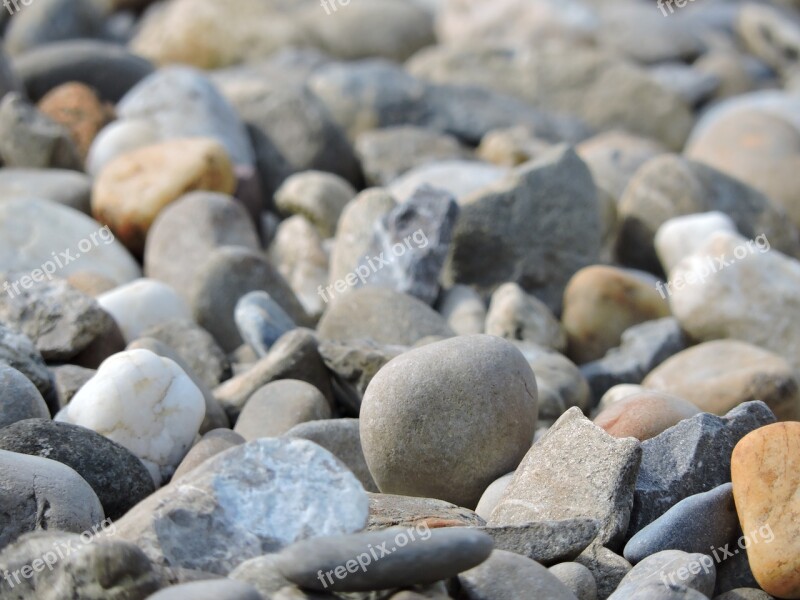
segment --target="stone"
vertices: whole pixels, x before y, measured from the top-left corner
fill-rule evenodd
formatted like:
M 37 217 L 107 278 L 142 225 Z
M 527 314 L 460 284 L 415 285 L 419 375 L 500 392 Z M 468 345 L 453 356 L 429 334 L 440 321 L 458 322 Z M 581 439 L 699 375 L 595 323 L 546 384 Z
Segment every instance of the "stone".
M 4 201 L 14 198 L 40 198 L 54 202 L 76 210 L 88 215 L 90 211 L 91 179 L 84 174 L 65 169 L 36 169 L 4 167 L 0 172 L 0 199 Z
M 736 225 L 728 215 L 719 211 L 711 211 L 706 213 L 693 214 L 671 218 L 663 223 L 657 230 L 654 240 L 656 251 L 661 264 L 665 272 L 669 273 L 686 257 L 701 249 L 710 236 L 721 231 L 737 234 Z
M 126 119 L 128 120 L 116 120 L 106 126 L 98 133 L 89 149 L 85 163 L 86 172 L 96 178 L 108 164 L 122 155 L 159 142 L 158 133 L 154 125 L 146 120 Z
M 234 319 L 240 334 L 245 343 L 250 345 L 258 357 L 262 358 L 268 354 L 270 348 L 281 336 L 297 327 L 293 320 L 267 292 L 259 291 L 252 291 L 238 299 L 234 313 Z
M 278 569 L 278 562 L 279 554 L 275 553 L 257 557 L 244 561 L 228 574 L 228 578 L 237 581 L 242 581 L 256 588 L 263 598 L 278 598 L 282 596 L 288 600 L 305 600 L 319 598 L 317 594 L 310 595 L 301 591 L 283 576 Z
M 600 524 L 597 520 L 586 518 L 577 518 L 557 521 L 534 521 L 521 525 L 499 526 L 489 526 L 481 529 L 492 537 L 496 549 L 508 551 L 525 556 L 545 566 L 549 566 L 574 559 L 584 551 L 597 536 Z
M 388 192 L 401 201 L 409 197 L 422 185 L 426 185 L 447 191 L 457 198 L 460 206 L 467 197 L 477 192 L 504 179 L 508 175 L 510 170 L 487 163 L 464 160 L 449 160 L 416 167 L 394 180 L 388 188 Z
M 21 372 L 0 360 L 0 428 L 4 428 L 20 421 L 37 418 L 44 419 L 50 418 L 50 411 L 41 394 L 34 384 Z
M 20 10 L 10 22 L 4 36 L 4 48 L 10 55 L 16 55 L 33 48 L 51 43 L 73 38 L 102 38 L 104 33 L 103 15 L 98 5 L 88 0 L 80 0 L 74 3 L 67 0 L 48 0 L 34 5 L 25 5 L 24 10 Z
M 736 25 L 737 31 L 748 51 L 754 55 L 784 76 L 797 67 L 797 59 L 800 52 L 800 23 L 794 13 L 776 7 L 764 6 L 747 6 L 739 13 Z
M 204 419 L 205 403 L 202 393 L 186 374 L 171 360 L 162 358 L 146 350 L 133 350 L 114 355 L 101 365 L 96 376 L 81 388 L 69 404 L 56 415 L 56 420 L 92 429 L 129 450 L 142 461 L 157 484 L 170 477 L 187 452 Z M 134 389 L 135 394 L 124 393 Z
M 30 531 L 55 529 L 75 533 L 84 532 L 104 519 L 103 508 L 95 493 L 87 482 L 71 468 L 59 462 L 45 458 L 0 450 L 0 485 L 2 489 L 0 509 L 8 518 L 0 536 L 0 548 L 4 548 L 22 534 Z
M 738 526 L 737 509 L 734 503 L 732 483 L 725 483 L 709 491 L 687 497 L 676 504 L 660 517 L 642 529 L 627 542 L 624 551 L 624 556 L 630 563 L 635 564 L 654 554 L 664 550 L 679 550 L 690 553 L 706 553 L 711 548 L 721 548 L 734 540 L 739 530 Z
M 670 276 L 676 282 L 680 277 L 687 282 L 709 271 L 709 256 L 716 257 L 715 270 L 721 257 L 726 263 L 725 268 L 714 273 L 704 285 L 691 285 L 675 292 L 670 299 L 673 312 L 688 335 L 699 341 L 707 341 L 723 338 L 732 338 L 760 346 L 783 357 L 796 369 L 800 367 L 800 329 L 790 315 L 795 314 L 799 302 L 795 292 L 800 284 L 800 262 L 769 249 L 776 246 L 774 240 L 768 240 L 762 235 L 748 242 L 740 236 L 723 233 L 713 235 L 699 251 L 687 257 L 672 270 Z M 716 306 L 714 311 L 703 310 L 710 305 Z M 781 286 L 774 286 L 774 281 L 781 281 Z
M 226 600 L 261 600 L 262 598 L 257 589 L 250 585 L 240 581 L 232 581 L 228 579 L 217 579 L 219 580 L 201 581 L 181 584 L 166 588 L 147 597 L 151 600 L 179 600 L 190 597 L 196 600 L 216 600 L 222 598 Z
M 677 396 L 653 391 L 645 391 L 629 395 L 598 413 L 593 422 L 611 435 L 618 438 L 633 437 L 641 441 L 653 438 L 683 420 L 700 413 L 700 409 L 692 403 Z
M 762 590 L 754 588 L 737 588 L 737 589 L 729 591 L 725 593 L 714 597 L 714 600 L 772 600 L 771 596 Z
M 470 600 L 511 600 L 519 597 L 520 590 L 526 590 L 526 596 L 532 600 L 576 600 L 576 596 L 557 578 L 548 572 L 546 568 L 531 560 L 520 555 L 500 550 L 494 550 L 488 559 L 480 565 L 458 575 L 458 581 L 463 595 Z
M 565 562 L 552 566 L 547 570 L 556 577 L 580 600 L 597 600 L 597 586 L 594 577 L 587 567 L 573 562 Z
M 458 335 L 468 335 L 485 333 L 485 323 L 487 315 L 487 309 L 481 296 L 470 287 L 462 285 L 456 285 L 441 291 L 436 309 L 446 320 L 451 329 Z
M 572 149 L 556 148 L 538 161 L 524 166 L 501 182 L 474 193 L 460 202 L 461 212 L 453 238 L 451 257 L 444 271 L 444 284 L 462 283 L 475 286 L 480 293 L 490 292 L 502 283 L 515 282 L 542 301 L 555 313 L 560 313 L 563 292 L 570 277 L 580 269 L 597 261 L 601 244 L 600 217 L 595 187 L 588 170 Z M 582 233 L 577 239 L 572 236 L 577 230 Z
M 113 520 L 120 518 L 126 511 L 155 491 L 151 476 L 139 459 L 120 445 L 88 429 L 60 422 L 35 418 L 18 422 L 0 429 L 0 449 L 50 459 L 72 468 L 91 486 L 100 502 L 106 517 Z
M 731 463 L 734 496 L 742 530 L 753 537 L 756 530 L 764 537 L 763 530 L 768 529 L 771 535 L 769 540 L 752 539 L 747 548 L 748 559 L 756 580 L 762 589 L 773 596 L 791 598 L 800 595 L 800 580 L 798 576 L 798 545 L 797 524 L 794 516 L 799 508 L 796 493 L 798 486 L 798 449 L 800 445 L 800 424 L 793 422 L 768 425 L 752 432 L 739 441 L 733 452 Z
M 546 305 L 533 296 L 528 294 L 516 283 L 508 283 L 497 288 L 493 294 L 486 317 L 485 332 L 490 335 L 511 339 L 530 342 L 562 352 L 567 348 L 567 337 L 560 323 Z
M 285 379 L 280 381 L 271 382 L 258 390 L 248 399 L 239 416 L 234 431 L 249 441 L 263 437 L 277 437 L 284 434 L 298 424 L 332 418 L 331 407 L 324 395 L 314 386 L 303 381 Z
M 45 274 L 39 269 L 39 282 L 31 289 L 24 288 L 17 294 L 0 295 L 0 319 L 13 324 L 33 341 L 37 349 L 46 360 L 65 361 L 77 355 L 113 325 L 111 318 L 95 300 L 76 290 L 60 279 L 44 281 Z M 7 279 L 24 283 L 24 277 L 17 273 L 6 274 Z
M 707 600 L 708 596 L 690 587 L 680 584 L 675 585 L 662 583 L 664 582 L 660 580 L 654 580 L 638 585 L 630 585 L 620 589 L 609 597 L 609 600 Z
M 126 341 L 130 342 L 141 336 L 146 330 L 173 320 L 190 319 L 189 308 L 183 299 L 170 286 L 152 279 L 142 278 L 98 296 L 97 303 L 104 311 L 111 315 L 119 327 Z
M 713 593 L 716 575 L 716 570 L 713 559 L 709 555 L 701 553 L 689 553 L 678 550 L 665 550 L 649 556 L 636 565 L 623 579 L 617 591 L 609 598 L 613 600 L 635 598 L 637 597 L 626 593 L 627 588 L 637 588 L 657 582 L 668 588 L 675 586 L 684 586 L 695 590 L 709 598 Z
M 721 84 L 720 78 L 713 74 L 699 70 L 679 62 L 672 62 L 650 67 L 649 73 L 659 84 L 682 98 L 688 106 L 699 107 L 712 98 Z
M 319 354 L 317 339 L 311 331 L 303 329 L 297 329 L 287 333 L 275 343 L 268 355 L 257 362 L 248 370 L 223 383 L 214 390 L 214 395 L 234 422 L 249 398 L 259 389 L 270 382 L 282 379 L 297 379 L 315 385 L 332 404 L 333 398 L 329 373 Z
M 430 344 L 402 354 L 385 365 L 372 380 L 364 396 L 360 416 L 361 441 L 369 469 L 382 492 L 436 498 L 473 509 L 487 486 L 498 477 L 514 469 L 530 446 L 537 420 L 537 395 L 534 375 L 521 353 L 507 341 L 490 336 L 477 335 L 459 337 Z M 442 428 L 456 432 L 451 436 L 441 437 Z M 446 481 L 441 478 L 442 473 L 449 474 Z
M 445 161 L 468 158 L 468 151 L 464 149 L 456 138 L 448 134 L 432 131 L 426 128 L 404 125 L 380 129 L 364 131 L 356 138 L 355 145 L 356 154 L 364 171 L 367 184 L 375 186 L 389 186 L 393 181 L 414 168 Z
M 421 186 L 407 199 L 377 221 L 374 227 L 373 241 L 368 253 L 379 261 L 386 255 L 388 264 L 381 263 L 379 268 L 371 268 L 370 259 L 360 261 L 354 270 L 363 285 L 386 287 L 418 298 L 428 304 L 434 304 L 439 294 L 439 277 L 448 253 L 459 209 L 454 198 L 449 193 L 427 186 Z
M 759 400 L 765 402 L 780 420 L 794 420 L 800 417 L 800 384 L 795 370 L 781 357 L 767 350 L 737 340 L 718 340 L 699 344 L 674 355 L 651 372 L 641 383 L 647 388 L 681 397 L 693 403 L 705 412 L 722 415 L 744 402 Z
M 724 547 L 715 549 L 719 561 L 717 565 L 717 576 L 714 594 L 718 595 L 740 587 L 758 588 L 760 587 L 753 574 L 749 562 L 747 550 L 740 546 L 748 544 L 750 539 L 755 539 L 757 543 L 764 541 L 768 542 L 775 537 L 768 533 L 764 536 L 765 540 L 759 539 L 759 531 L 753 531 L 746 536 L 744 535 L 737 540 L 737 545 L 732 549 L 733 557 L 725 555 L 724 550 L 732 551 Z M 763 533 L 765 528 L 770 531 L 768 526 L 759 530 Z
M 361 444 L 358 419 L 348 418 L 317 420 L 298 424 L 285 432 L 282 436 L 305 439 L 314 442 L 329 451 L 348 467 L 359 480 L 367 492 L 378 492 L 378 488 L 368 468 Z
M 635 273 L 611 266 L 595 265 L 580 270 L 570 280 L 565 289 L 562 322 L 569 341 L 569 356 L 579 364 L 601 359 L 609 350 L 618 346 L 624 331 L 637 324 L 670 316 L 670 307 L 648 279 Z
M 490 519 L 492 512 L 499 502 L 508 486 L 513 478 L 514 471 L 500 477 L 493 482 L 486 488 L 481 497 L 475 510 L 480 517 L 486 521 Z
M 251 291 L 266 291 L 296 323 L 302 326 L 307 324 L 308 317 L 291 289 L 285 280 L 261 253 L 241 247 L 226 246 L 214 250 L 199 270 L 189 291 L 190 303 L 194 320 L 212 334 L 216 341 L 224 351 L 231 352 L 243 343 L 234 320 L 235 307 L 240 298 Z
M 633 567 L 624 558 L 603 546 L 592 544 L 574 561 L 588 568 L 594 576 L 597 588 L 598 600 L 607 600 L 617 588 L 622 580 Z
M 40 112 L 26 101 L 20 93 L 10 91 L 0 102 L 0 156 L 6 166 L 25 168 L 59 168 L 79 170 L 81 161 L 76 147 L 67 130 Z
M 190 288 L 206 260 L 211 256 L 214 250 L 223 246 L 240 246 L 257 252 L 260 248 L 258 235 L 252 220 L 243 205 L 234 198 L 220 193 L 204 191 L 193 191 L 183 195 L 163 209 L 156 218 L 148 234 L 144 254 L 144 269 L 147 276 L 170 285 L 188 301 Z
M 599 544 L 619 547 L 625 534 L 633 503 L 634 485 L 642 454 L 641 446 L 637 440 L 613 438 L 586 419 L 578 408 L 570 408 L 528 452 L 517 469 L 514 478 L 490 518 L 489 525 L 519 525 L 538 520 L 559 520 L 582 517 L 595 518 L 601 523 L 596 540 Z
M 378 344 L 410 346 L 427 336 L 438 336 L 449 337 L 454 334 L 441 316 L 423 302 L 406 294 L 379 287 L 365 287 L 351 292 L 338 298 L 328 307 L 317 328 L 320 338 L 344 342 L 361 339 L 370 339 Z
M 752 239 L 763 234 L 775 248 L 792 256 L 800 255 L 797 230 L 782 209 L 761 193 L 741 182 L 709 166 L 672 154 L 664 154 L 651 159 L 640 168 L 631 180 L 618 205 L 620 228 L 616 251 L 622 263 L 629 266 L 659 272 L 660 266 L 653 243 L 655 234 L 663 223 L 675 217 L 712 211 L 721 211 L 731 218 L 742 235 Z
M 50 408 L 57 407 L 52 377 L 41 355 L 27 336 L 16 330 L 0 322 L 0 364 L 14 369 L 20 372 L 34 384 Z
M 67 277 L 81 271 L 93 272 L 109 278 L 117 284 L 127 283 L 141 276 L 141 271 L 136 262 L 121 243 L 115 239 L 112 232 L 87 216 L 75 210 L 45 200 L 15 198 L 0 202 L 0 262 L 7 271 L 26 272 L 61 265 L 57 270 L 59 276 Z M 85 248 L 87 239 L 93 244 L 90 252 L 81 252 L 80 260 L 75 260 L 76 239 Z M 52 255 L 54 248 L 67 249 L 56 257 Z
M 247 559 L 278 551 L 299 540 L 351 533 L 361 530 L 367 522 L 368 498 L 358 480 L 329 452 L 306 440 L 283 439 L 260 439 L 228 450 L 213 457 L 139 504 L 116 523 L 118 538 L 136 543 L 153 561 L 162 566 L 187 568 L 225 575 Z M 195 527 L 199 519 L 204 525 L 202 532 Z
M 379 590 L 412 585 L 424 585 L 451 578 L 482 563 L 492 552 L 492 539 L 484 533 L 469 528 L 451 528 L 432 530 L 426 527 L 418 527 L 414 529 L 390 528 L 382 531 L 300 541 L 283 550 L 277 558 L 278 570 L 290 581 L 305 589 L 349 592 Z M 368 551 L 374 547 L 387 552 L 377 560 Z M 356 566 L 346 570 L 343 576 L 336 569 L 349 563 Z
M 13 67 L 31 98 L 35 101 L 44 96 L 47 92 L 61 84 L 76 81 L 83 83 L 97 91 L 101 99 L 116 102 L 141 79 L 153 71 L 153 66 L 149 61 L 128 51 L 125 47 L 117 43 L 83 39 L 75 39 L 55 42 L 31 50 L 14 58 Z
M 227 428 L 221 428 L 212 430 L 204 434 L 195 444 L 180 463 L 173 476 L 173 480 L 176 481 L 181 477 L 212 457 L 228 449 L 246 443 L 245 439 L 240 435 Z
M 552 143 L 537 137 L 537 133 L 533 128 L 526 126 L 517 126 L 509 128 L 491 131 L 484 136 L 480 145 L 476 150 L 476 155 L 480 158 L 496 165 L 512 168 L 539 158 L 553 147 Z
M 117 283 L 109 278 L 91 271 L 78 271 L 65 279 L 72 287 L 94 298 L 117 287 Z
M 179 198 L 187 190 L 203 190 L 232 194 L 236 183 L 232 165 L 224 147 L 212 138 L 186 138 L 166 141 L 146 146 L 120 155 L 105 166 L 95 180 L 92 199 L 92 214 L 99 221 L 109 226 L 122 243 L 135 254 L 140 255 L 144 252 L 146 237 L 155 219 L 165 207 Z
M 277 208 L 286 215 L 302 214 L 316 227 L 323 238 L 332 237 L 336 231 L 338 221 L 343 209 L 356 195 L 355 189 L 344 179 L 336 175 L 319 171 L 307 171 L 290 176 L 275 193 L 275 201 Z
M 595 399 L 601 398 L 607 391 L 620 384 L 640 384 L 648 374 L 670 357 L 684 350 L 689 342 L 675 317 L 664 317 L 635 325 L 622 332 L 619 346 L 610 350 L 600 359 L 582 364 L 580 369 L 591 389 Z
M 428 527 L 432 529 L 446 527 L 463 527 L 482 526 L 487 523 L 471 510 L 437 499 L 395 495 L 390 494 L 370 493 L 369 519 L 366 530 L 372 531 L 386 529 L 392 527 Z
M 642 443 L 642 460 L 635 487 L 633 506 L 627 535 L 629 539 L 680 501 L 693 495 L 708 491 L 730 481 L 730 456 L 737 442 L 751 431 L 775 422 L 775 416 L 763 402 L 746 402 L 731 411 L 723 417 L 702 413 L 681 422 L 657 436 Z
M 39 110 L 44 114 L 67 129 L 75 144 L 81 160 L 85 161 L 92 142 L 102 128 L 114 119 L 115 115 L 113 108 L 107 104 L 103 104 L 92 89 L 81 83 L 68 83 L 57 87 L 46 94 L 38 103 Z

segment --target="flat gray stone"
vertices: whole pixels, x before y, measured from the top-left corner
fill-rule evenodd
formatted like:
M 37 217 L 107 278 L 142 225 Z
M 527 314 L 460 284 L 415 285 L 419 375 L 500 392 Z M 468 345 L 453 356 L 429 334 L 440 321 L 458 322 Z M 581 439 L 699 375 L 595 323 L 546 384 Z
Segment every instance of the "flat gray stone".
M 541 521 L 520 525 L 494 527 L 490 526 L 481 529 L 493 538 L 496 549 L 510 551 L 527 557 L 545 566 L 549 566 L 574 559 L 584 551 L 597 536 L 600 524 L 597 520 L 586 518 L 578 518 L 559 521 Z

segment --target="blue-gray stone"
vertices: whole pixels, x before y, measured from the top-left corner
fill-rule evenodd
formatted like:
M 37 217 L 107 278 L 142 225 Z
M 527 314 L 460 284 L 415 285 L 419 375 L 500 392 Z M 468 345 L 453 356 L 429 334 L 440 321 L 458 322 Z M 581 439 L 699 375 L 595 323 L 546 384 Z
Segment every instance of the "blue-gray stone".
M 294 321 L 268 293 L 263 291 L 254 291 L 243 296 L 237 303 L 234 314 L 236 325 L 243 340 L 253 348 L 259 357 L 266 356 L 271 346 L 285 333 L 298 327 Z

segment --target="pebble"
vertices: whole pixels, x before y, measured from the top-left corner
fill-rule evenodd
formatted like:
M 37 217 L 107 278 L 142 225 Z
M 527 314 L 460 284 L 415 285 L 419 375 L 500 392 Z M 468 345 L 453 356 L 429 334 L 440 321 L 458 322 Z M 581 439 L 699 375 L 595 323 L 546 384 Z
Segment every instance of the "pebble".
M 649 556 L 639 563 L 624 577 L 615 593 L 611 595 L 610 600 L 652 597 L 659 598 L 654 594 L 655 590 L 648 590 L 653 596 L 642 596 L 642 586 L 663 585 L 662 595 L 674 587 L 685 587 L 698 591 L 707 598 L 713 594 L 716 575 L 715 563 L 711 556 L 703 553 L 689 553 L 678 550 L 665 550 Z M 691 594 L 683 597 L 692 598 Z
M 464 160 L 449 160 L 416 167 L 392 181 L 387 190 L 401 201 L 411 196 L 419 187 L 426 185 L 447 191 L 455 197 L 461 206 L 463 200 L 478 191 L 500 181 L 508 175 L 508 169 L 481 162 Z
M 430 584 L 453 577 L 482 563 L 492 552 L 492 539 L 484 533 L 466 528 L 429 529 L 425 527 L 413 528 L 390 528 L 382 531 L 302 541 L 283 550 L 277 558 L 278 569 L 288 580 L 303 588 L 322 591 L 372 591 L 404 586 Z
M 263 600 L 256 588 L 240 581 L 233 581 L 226 579 L 218 579 L 220 580 L 201 581 L 181 584 L 169 587 L 149 596 L 149 600 L 179 600 L 190 597 L 196 600 L 217 600 L 221 598 L 228 600 Z
M 329 452 L 307 440 L 282 439 L 261 439 L 236 447 L 212 457 L 182 477 L 179 481 L 156 492 L 115 523 L 117 538 L 134 542 L 158 565 L 198 570 L 224 575 L 246 560 L 266 553 L 278 551 L 302 539 L 353 533 L 361 530 L 367 522 L 368 498 L 358 480 Z M 191 526 L 197 519 L 205 523 L 202 532 Z
M 714 600 L 772 600 L 771 596 L 762 590 L 754 588 L 737 588 L 737 589 L 726 592 L 725 593 L 714 597 Z
M 597 600 L 597 585 L 591 572 L 585 566 L 572 562 L 564 562 L 553 566 L 548 569 L 549 572 L 560 580 L 579 600 Z
M 631 564 L 622 557 L 604 546 L 592 544 L 574 560 L 578 563 L 587 567 L 595 578 L 599 600 L 607 600 L 617 588 L 622 580 L 632 568 Z
M 451 329 L 459 335 L 468 335 L 485 333 L 485 323 L 487 316 L 487 309 L 481 296 L 470 287 L 463 285 L 454 285 L 440 293 L 436 309 L 446 320 Z
M 271 346 L 284 334 L 297 327 L 292 319 L 268 293 L 260 291 L 253 291 L 243 296 L 238 300 L 234 313 L 234 318 L 240 334 L 245 343 L 251 346 L 259 358 L 266 356 Z
M 103 15 L 98 5 L 88 0 L 78 0 L 74 2 L 67 0 L 51 0 L 46 2 L 29 5 L 13 16 L 20 18 L 11 19 L 4 36 L 4 48 L 10 55 L 16 55 L 28 50 L 54 42 L 74 38 L 98 38 L 104 35 Z
M 50 411 L 41 394 L 29 379 L 19 371 L 0 360 L 0 390 L 2 390 L 0 398 L 0 428 L 4 428 L 20 421 L 37 418 L 46 419 L 50 417 Z
M 491 514 L 501 499 L 514 476 L 514 471 L 500 477 L 491 483 L 484 491 L 477 505 L 475 511 L 480 517 L 486 521 L 490 520 Z
M 52 375 L 48 370 L 45 361 L 30 339 L 24 334 L 0 322 L 0 364 L 17 370 L 34 384 L 41 395 L 51 408 L 56 406 L 56 401 Z
M 65 169 L 36 169 L 4 167 L 0 172 L 0 196 L 6 201 L 10 198 L 42 198 L 74 209 L 87 215 L 90 213 L 91 179 L 84 174 Z
M 583 416 L 579 408 L 570 408 L 528 452 L 517 469 L 513 480 L 490 517 L 489 525 L 519 525 L 538 520 L 559 520 L 586 517 L 597 519 L 601 524 L 596 540 L 601 544 L 619 548 L 627 528 L 633 499 L 634 485 L 642 453 L 639 442 L 630 438 L 622 439 L 613 438 Z
M 653 438 L 683 420 L 700 413 L 700 409 L 692 403 L 677 396 L 653 391 L 644 391 L 626 396 L 598 413 L 593 422 L 611 435 L 618 438 L 633 437 L 641 441 Z
M 532 295 L 528 294 L 516 283 L 508 283 L 497 288 L 492 295 L 486 318 L 485 333 L 508 339 L 526 341 L 562 352 L 567 349 L 567 337 L 559 321 L 545 304 Z
M 69 404 L 56 415 L 56 420 L 92 429 L 129 450 L 143 462 L 157 485 L 170 476 L 186 454 L 205 416 L 205 403 L 202 393 L 187 375 L 171 360 L 161 358 L 146 350 L 133 350 L 116 354 L 101 365 L 96 376 L 81 388 Z M 135 396 L 124 392 L 135 389 Z
M 245 443 L 245 439 L 240 435 L 227 428 L 219 428 L 207 432 L 195 443 L 181 462 L 173 475 L 172 482 L 176 481 L 181 477 L 195 468 L 213 456 L 231 448 Z
M 314 225 L 323 238 L 332 237 L 336 231 L 338 220 L 344 208 L 356 195 L 356 191 L 346 180 L 333 174 L 316 171 L 309 171 L 293 175 L 286 180 L 275 194 L 275 202 L 277 209 L 286 215 L 302 214 Z
M 675 217 L 666 221 L 658 228 L 654 240 L 656 251 L 661 264 L 666 273 L 670 273 L 681 260 L 699 250 L 714 233 L 721 232 L 737 233 L 736 225 L 730 217 L 721 211 L 709 211 L 710 212 Z
M 554 521 L 535 521 L 520 525 L 496 526 L 491 525 L 481 529 L 492 537 L 496 549 L 509 551 L 527 557 L 545 566 L 549 566 L 574 559 L 589 546 L 597 536 L 601 522 L 588 518 L 577 518 Z
M 800 444 L 800 424 L 791 422 L 767 425 L 747 434 L 734 448 L 731 463 L 734 496 L 742 530 L 748 536 L 747 555 L 755 578 L 762 589 L 773 596 L 791 598 L 800 596 L 800 583 L 797 548 L 798 533 L 795 515 L 798 509 L 797 489 L 798 485 L 798 448 Z
M 392 527 L 427 527 L 431 528 L 483 526 L 487 523 L 471 510 L 437 499 L 376 493 L 368 494 L 370 503 L 367 530 L 373 531 L 386 529 Z
M 360 416 L 361 441 L 369 469 L 382 492 L 437 498 L 473 509 L 487 486 L 498 477 L 514 469 L 527 451 L 533 438 L 537 417 L 537 396 L 534 375 L 521 353 L 508 342 L 491 336 L 460 336 L 408 351 L 386 364 L 372 380 L 365 394 Z M 451 435 L 441 436 L 442 429 L 451 431 Z M 443 471 L 449 474 L 445 481 L 440 476 Z

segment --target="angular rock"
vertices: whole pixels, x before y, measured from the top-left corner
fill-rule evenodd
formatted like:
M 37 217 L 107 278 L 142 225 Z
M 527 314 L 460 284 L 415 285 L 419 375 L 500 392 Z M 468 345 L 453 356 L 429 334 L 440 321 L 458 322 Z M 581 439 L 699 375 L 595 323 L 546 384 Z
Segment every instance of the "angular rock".
M 582 517 L 594 518 L 601 522 L 597 540 L 601 545 L 620 546 L 627 528 L 633 502 L 634 485 L 642 454 L 639 442 L 631 439 L 619 440 L 611 437 L 584 417 L 579 408 L 570 408 L 527 453 L 499 504 L 492 513 L 489 525 L 519 525 L 538 520 L 559 520 Z
M 586 518 L 577 518 L 558 521 L 536 521 L 521 525 L 499 526 L 490 526 L 480 529 L 492 537 L 496 549 L 508 551 L 525 556 L 545 566 L 549 566 L 574 559 L 581 554 L 598 535 L 600 524 L 597 520 Z
M 354 532 L 362 529 L 367 521 L 368 499 L 360 483 L 333 455 L 311 442 L 293 439 L 262 439 L 228 450 L 212 458 L 142 502 L 116 523 L 118 538 L 135 542 L 157 564 L 205 571 L 224 575 L 247 559 L 277 551 L 299 540 Z M 196 528 L 198 520 L 204 524 L 202 532 Z
M 255 291 L 242 296 L 238 301 L 234 313 L 234 318 L 239 332 L 244 342 L 252 347 L 258 357 L 262 358 L 268 354 L 270 348 L 281 336 L 297 327 L 293 320 L 267 292 Z
M 516 283 L 509 283 L 500 286 L 493 292 L 486 318 L 485 332 L 490 335 L 511 339 L 530 342 L 562 352 L 566 350 L 567 338 L 561 324 L 547 307 L 533 295 L 526 294 Z
M 485 525 L 485 521 L 471 510 L 437 499 L 383 494 L 370 493 L 369 519 L 367 529 L 371 531 L 384 529 L 392 527 L 409 527 L 426 526 L 432 529 L 444 527 L 465 527 Z
M 30 380 L 19 371 L 0 360 L 0 428 L 4 428 L 17 422 L 29 419 L 50 419 L 50 411 L 41 394 Z

